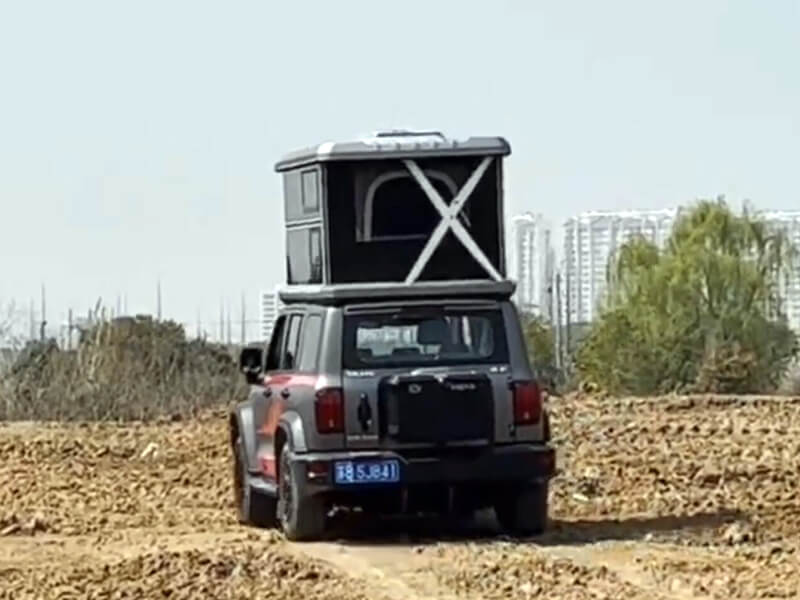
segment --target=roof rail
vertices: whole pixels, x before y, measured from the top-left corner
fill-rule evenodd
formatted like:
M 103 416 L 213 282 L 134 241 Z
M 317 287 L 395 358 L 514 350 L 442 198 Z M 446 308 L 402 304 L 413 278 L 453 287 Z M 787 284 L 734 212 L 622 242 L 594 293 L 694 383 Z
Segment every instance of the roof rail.
M 310 304 L 339 306 L 356 302 L 418 300 L 430 300 L 451 298 L 466 299 L 481 299 L 506 300 L 512 296 L 516 288 L 515 281 L 506 279 L 501 281 L 485 280 L 459 280 L 425 281 L 409 284 L 401 282 L 383 283 L 370 283 L 314 285 L 290 285 L 279 288 L 278 295 L 283 304 Z
M 445 136 L 439 131 L 421 131 L 399 130 L 387 130 L 383 131 L 378 131 L 373 133 L 373 137 L 426 137 L 424 136 L 438 137 L 444 140 Z

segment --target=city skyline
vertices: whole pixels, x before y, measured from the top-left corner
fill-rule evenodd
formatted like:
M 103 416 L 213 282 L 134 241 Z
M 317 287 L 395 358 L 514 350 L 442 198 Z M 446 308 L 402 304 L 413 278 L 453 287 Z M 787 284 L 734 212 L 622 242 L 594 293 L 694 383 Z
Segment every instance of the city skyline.
M 636 233 L 645 233 L 657 245 L 662 246 L 677 214 L 691 203 L 658 209 L 587 210 L 568 217 L 556 227 L 543 211 L 526 211 L 511 215 L 507 222 L 506 248 L 509 277 L 516 282 L 515 300 L 522 309 L 553 319 L 553 289 L 556 272 L 561 275 L 562 323 L 569 305 L 571 323 L 591 322 L 596 315 L 597 305 L 605 290 L 605 269 L 612 251 Z M 217 314 L 197 314 L 194 321 L 177 318 L 169 302 L 169 286 L 157 279 L 153 288 L 152 305 L 127 311 L 128 293 L 117 293 L 111 302 L 102 303 L 108 317 L 142 314 L 157 316 L 161 310 L 164 317 L 180 323 L 191 337 L 199 335 L 215 341 L 241 341 L 242 328 L 247 342 L 263 340 L 270 330 L 265 324 L 280 305 L 276 290 L 286 281 L 264 282 L 256 298 L 245 296 L 237 309 L 232 297 L 221 297 Z M 589 246 L 579 267 L 576 261 L 571 270 L 567 247 L 570 242 L 570 226 L 580 234 L 581 222 L 587 227 L 584 238 L 588 241 L 591 231 L 590 223 L 617 221 L 613 234 L 602 232 L 600 245 Z M 15 299 L 16 308 L 14 333 L 17 338 L 26 339 L 34 335 L 38 337 L 41 320 L 41 299 L 30 299 L 26 302 Z M 783 227 L 794 244 L 800 249 L 800 210 L 775 210 L 748 203 L 754 214 L 768 221 L 769 225 Z M 793 328 L 800 330 L 800 269 L 794 277 L 780 283 L 780 292 L 785 298 L 784 309 Z M 65 340 L 69 328 L 68 309 L 55 316 L 48 311 L 47 336 Z M 536 246 L 527 249 L 528 256 L 520 262 L 520 234 L 524 229 L 527 242 Z M 73 325 L 86 320 L 87 308 L 70 307 L 73 314 Z M 642 228 L 645 223 L 651 223 L 650 229 Z
M 607 267 L 616 249 L 636 235 L 642 235 L 658 247 L 663 249 L 678 216 L 691 205 L 685 204 L 661 209 L 623 210 L 588 210 L 568 218 L 562 225 L 563 238 L 558 259 L 553 273 L 560 275 L 560 323 L 580 324 L 593 322 L 600 311 L 607 289 Z M 800 253 L 800 210 L 778 210 L 760 209 L 748 203 L 748 210 L 766 223 L 769 228 L 782 230 Z M 791 328 L 800 332 L 800 264 L 796 264 L 778 283 L 778 292 L 782 300 L 784 312 Z M 510 260 L 518 279 L 525 279 L 518 272 L 520 266 L 519 257 Z M 521 219 L 519 215 L 512 217 L 511 222 L 531 223 L 531 214 Z M 556 281 L 551 279 L 551 287 L 555 294 Z M 519 250 L 519 245 L 515 243 L 508 250 Z M 538 262 L 528 258 L 527 264 Z M 551 304 L 557 300 L 551 296 Z
M 570 323 L 590 323 L 595 319 L 607 288 L 607 266 L 615 251 L 635 235 L 641 235 L 661 248 L 668 237 L 680 207 L 656 210 L 587 211 L 569 218 L 563 225 L 564 232 L 563 253 L 560 258 L 565 294 L 565 306 L 569 307 L 568 318 Z
M 512 240 L 507 249 L 509 268 L 508 275 L 516 281 L 517 287 L 514 298 L 522 311 L 552 319 L 552 304 L 549 290 L 552 285 L 555 267 L 555 245 L 552 238 L 554 232 L 551 223 L 540 213 L 527 212 L 512 216 L 510 223 L 511 227 L 506 238 Z

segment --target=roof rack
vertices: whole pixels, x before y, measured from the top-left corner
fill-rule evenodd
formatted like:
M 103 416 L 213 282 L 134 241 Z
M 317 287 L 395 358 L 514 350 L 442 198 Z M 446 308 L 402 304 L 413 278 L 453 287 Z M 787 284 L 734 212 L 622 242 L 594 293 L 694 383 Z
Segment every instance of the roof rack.
M 370 136 L 355 140 L 338 142 L 327 142 L 297 150 L 286 154 L 275 165 L 275 170 L 281 172 L 304 166 L 335 161 L 358 160 L 373 160 L 457 156 L 508 156 L 511 152 L 509 143 L 503 137 L 470 137 L 462 140 L 448 138 L 438 131 L 385 130 L 372 133 Z

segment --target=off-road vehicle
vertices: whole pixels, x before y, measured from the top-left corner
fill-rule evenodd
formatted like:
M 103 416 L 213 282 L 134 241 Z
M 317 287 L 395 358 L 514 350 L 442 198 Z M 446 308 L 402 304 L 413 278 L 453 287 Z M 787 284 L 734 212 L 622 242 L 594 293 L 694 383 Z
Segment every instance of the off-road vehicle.
M 229 415 L 236 503 L 241 522 L 282 528 L 290 540 L 316 539 L 324 533 L 328 513 L 335 505 L 388 514 L 428 512 L 468 514 L 479 508 L 493 507 L 501 525 L 512 533 L 539 533 L 546 527 L 549 482 L 555 468 L 546 409 L 530 366 L 517 310 L 512 300 L 515 285 L 504 277 L 501 158 L 511 151 L 503 138 L 471 138 L 457 143 L 435 134 L 393 132 L 357 142 L 324 145 L 288 156 L 276 166 L 284 175 L 288 283 L 279 293 L 284 304 L 267 343 L 244 349 L 239 364 L 251 386 L 249 396 Z

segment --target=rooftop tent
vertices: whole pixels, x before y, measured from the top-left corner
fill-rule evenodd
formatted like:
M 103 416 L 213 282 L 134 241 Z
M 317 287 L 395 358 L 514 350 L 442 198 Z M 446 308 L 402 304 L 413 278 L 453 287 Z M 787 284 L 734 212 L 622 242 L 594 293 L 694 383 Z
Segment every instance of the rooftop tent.
M 471 138 L 462 141 L 448 140 L 438 133 L 388 132 L 357 142 L 329 143 L 289 154 L 275 166 L 283 174 L 288 276 L 289 285 L 442 282 L 450 280 L 477 280 L 500 281 L 505 278 L 502 190 L 502 158 L 511 152 L 503 138 Z

